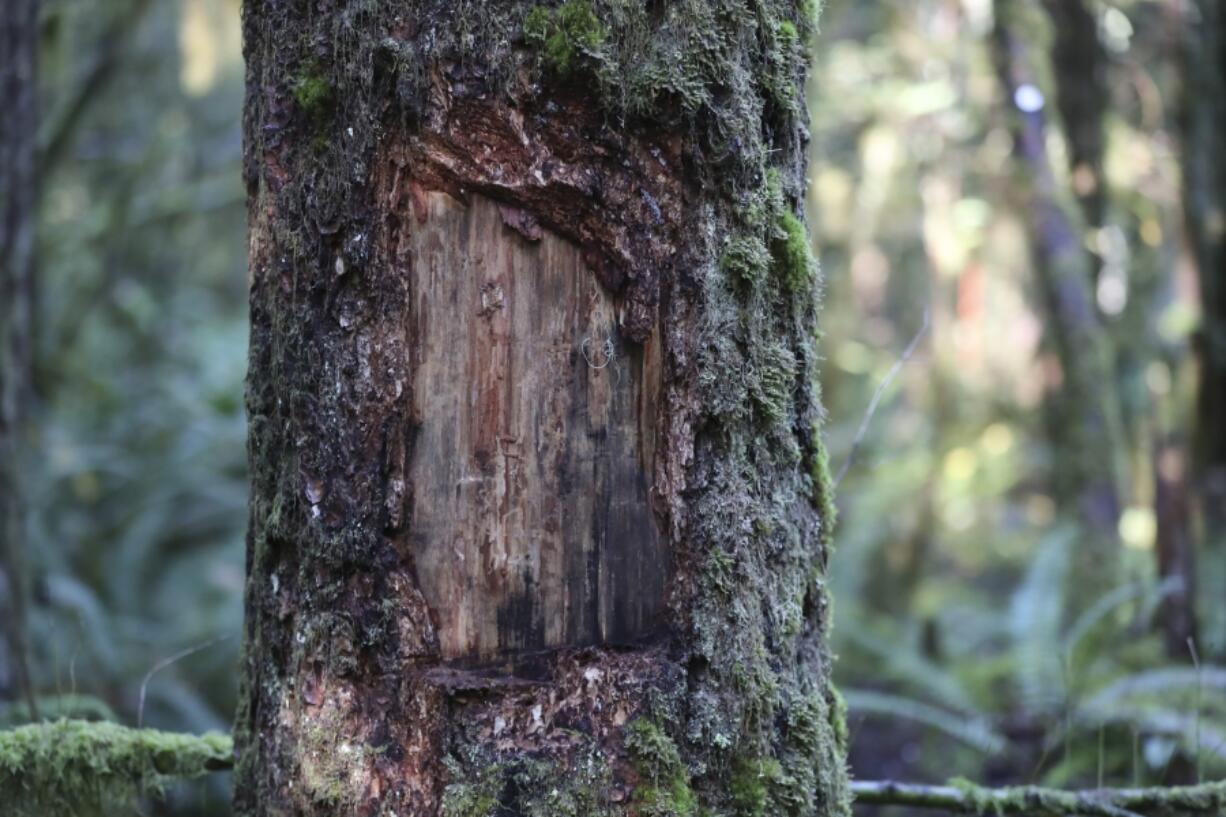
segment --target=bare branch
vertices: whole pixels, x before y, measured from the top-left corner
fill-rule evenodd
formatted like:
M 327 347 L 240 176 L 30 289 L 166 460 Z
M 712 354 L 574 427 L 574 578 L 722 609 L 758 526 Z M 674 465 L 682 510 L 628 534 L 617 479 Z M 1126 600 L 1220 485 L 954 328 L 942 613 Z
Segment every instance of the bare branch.
M 147 686 L 154 675 L 163 669 L 180 660 L 214 645 L 228 639 L 230 635 L 223 635 L 182 650 L 166 658 L 159 660 L 144 677 L 140 686 L 138 704 L 138 716 L 137 723 L 139 729 L 143 724 L 143 712 L 146 696 Z
M 911 340 L 901 356 L 894 364 L 878 386 L 863 417 L 847 457 L 834 480 L 834 488 L 838 486 L 854 462 L 874 414 L 885 391 L 914 353 L 920 342 L 929 329 L 930 319 L 929 309 L 925 308 L 921 327 Z

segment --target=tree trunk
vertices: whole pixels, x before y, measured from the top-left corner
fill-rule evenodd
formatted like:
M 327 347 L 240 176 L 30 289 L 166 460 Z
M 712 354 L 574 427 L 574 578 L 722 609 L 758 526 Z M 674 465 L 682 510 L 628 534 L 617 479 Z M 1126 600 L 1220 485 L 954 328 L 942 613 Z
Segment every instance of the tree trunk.
M 995 59 L 1012 118 L 1019 185 L 1030 231 L 1034 267 L 1046 318 L 1046 341 L 1057 371 L 1046 406 L 1051 445 L 1053 490 L 1067 519 L 1075 520 L 1085 534 L 1079 537 L 1071 572 L 1070 607 L 1075 615 L 1114 586 L 1118 578 L 1115 568 L 1119 560 L 1119 433 L 1110 360 L 1091 288 L 1090 257 L 1084 248 L 1078 213 L 1055 178 L 1047 148 L 1045 104 L 1034 78 L 1035 73 L 1013 28 L 1028 11 L 1023 3 L 996 0 L 997 20 L 994 35 Z
M 806 0 L 719 0 L 655 4 L 570 0 L 553 7 L 487 0 L 349 3 L 254 0 L 243 7 L 248 79 L 245 162 L 250 214 L 251 351 L 248 396 L 252 490 L 242 687 L 236 725 L 236 810 L 242 815 L 699 815 L 846 815 L 842 711 L 830 684 L 824 571 L 833 516 L 816 389 L 817 274 L 801 219 L 806 133 L 802 91 L 813 10 Z
M 1157 445 L 1154 457 L 1154 471 L 1156 531 L 1155 544 L 1158 574 L 1162 580 L 1176 582 L 1163 597 L 1157 613 L 1157 621 L 1161 630 L 1167 655 L 1175 660 L 1186 661 L 1195 658 L 1188 646 L 1197 642 L 1196 591 L 1196 558 L 1190 523 L 1183 451 L 1179 445 L 1164 441 Z
M 4 101 L 4 114 L 0 118 L 0 612 L 7 649 L 0 647 L 0 698 L 20 688 L 33 715 L 37 712 L 25 656 L 25 579 L 22 564 L 23 521 L 19 472 L 17 462 L 30 383 L 32 300 L 35 249 L 36 179 L 34 174 L 36 118 L 35 83 L 38 6 L 36 0 L 12 0 L 6 3 L 0 24 L 0 96 Z
M 1184 88 L 1182 106 L 1184 206 L 1189 239 L 1200 282 L 1202 321 L 1195 343 L 1200 372 L 1195 419 L 1195 482 L 1204 519 L 1205 534 L 1217 573 L 1206 582 L 1206 586 L 1219 586 L 1226 563 L 1226 427 L 1221 420 L 1226 414 L 1226 265 L 1226 170 L 1221 162 L 1223 135 L 1226 130 L 1226 10 L 1216 0 L 1202 0 L 1188 6 L 1185 43 Z M 1219 650 L 1226 650 L 1226 621 L 1212 604 L 1215 622 L 1213 637 Z
M 1052 24 L 1052 66 L 1057 92 L 1057 103 L 1068 141 L 1068 162 L 1073 187 L 1088 226 L 1093 229 L 1103 226 L 1107 201 L 1106 181 L 1103 173 L 1104 141 L 1104 118 L 1111 98 L 1107 80 L 1107 57 L 1098 34 L 1098 18 L 1084 0 L 1042 0 Z

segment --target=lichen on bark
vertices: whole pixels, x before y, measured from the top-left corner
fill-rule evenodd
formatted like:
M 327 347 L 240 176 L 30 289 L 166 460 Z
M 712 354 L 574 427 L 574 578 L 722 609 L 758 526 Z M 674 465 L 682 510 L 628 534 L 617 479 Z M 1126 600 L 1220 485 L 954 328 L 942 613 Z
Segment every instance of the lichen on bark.
M 816 390 L 818 273 L 803 230 L 805 45 L 816 26 L 812 4 L 787 0 L 693 0 L 657 5 L 617 0 L 547 3 L 428 0 L 413 6 L 376 0 L 313 6 L 262 1 L 244 6 L 248 83 L 245 166 L 251 214 L 252 340 L 248 402 L 253 486 L 236 802 L 240 814 L 493 814 L 596 813 L 845 815 L 848 808 L 839 708 L 830 687 L 824 567 L 833 517 Z M 650 504 L 672 555 L 661 630 L 650 642 L 576 644 L 489 668 L 444 662 L 413 561 L 407 466 L 422 418 L 413 416 L 415 272 L 405 237 L 421 227 L 422 200 L 433 191 L 496 200 L 525 241 L 545 229 L 580 246 L 586 265 L 619 305 L 622 342 L 661 345 L 662 371 L 650 472 Z M 761 774 L 750 787 L 728 787 L 748 759 Z

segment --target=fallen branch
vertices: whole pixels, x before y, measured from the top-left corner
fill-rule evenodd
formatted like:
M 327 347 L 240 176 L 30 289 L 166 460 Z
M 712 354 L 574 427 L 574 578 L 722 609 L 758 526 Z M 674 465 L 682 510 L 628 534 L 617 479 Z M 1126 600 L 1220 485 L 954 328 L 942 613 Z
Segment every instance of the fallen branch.
M 961 780 L 942 786 L 880 781 L 853 781 L 851 787 L 857 804 L 906 806 L 990 817 L 1013 815 L 1086 815 L 1092 817 L 1175 817 L 1179 815 L 1218 815 L 1226 812 L 1226 781 L 1189 786 L 1069 791 L 1033 786 L 985 788 Z

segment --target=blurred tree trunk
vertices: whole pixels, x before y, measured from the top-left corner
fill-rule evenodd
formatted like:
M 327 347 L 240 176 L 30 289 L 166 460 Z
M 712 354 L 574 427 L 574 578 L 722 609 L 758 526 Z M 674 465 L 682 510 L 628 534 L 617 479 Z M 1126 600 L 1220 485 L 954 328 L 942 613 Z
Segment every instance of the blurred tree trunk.
M 1174 659 L 1187 661 L 1190 657 L 1189 641 L 1195 642 L 1197 635 L 1195 599 L 1195 550 L 1193 545 L 1183 451 L 1180 446 L 1168 442 L 1158 444 L 1154 459 L 1157 567 L 1160 578 L 1177 580 L 1178 586 L 1164 597 L 1158 612 L 1158 622 L 1161 627 L 1167 654 Z
M 1045 105 L 1025 44 L 1015 32 L 1025 5 L 998 0 L 994 41 L 997 66 L 1012 118 L 1019 196 L 1028 216 L 1034 267 L 1046 315 L 1046 343 L 1058 365 L 1048 397 L 1047 414 L 1053 456 L 1052 477 L 1057 503 L 1067 518 L 1076 519 L 1085 534 L 1078 538 L 1070 576 L 1074 591 L 1068 596 L 1072 613 L 1089 605 L 1116 583 L 1119 556 L 1118 433 L 1112 373 L 1104 332 L 1097 314 L 1092 291 L 1091 258 L 1084 247 L 1081 219 L 1056 179 L 1047 150 Z
M 34 171 L 34 147 L 36 127 L 35 83 L 38 6 L 36 0 L 8 0 L 0 24 L 0 97 L 5 101 L 0 121 L 0 284 L 0 618 L 4 621 L 7 649 L 0 656 L 0 699 L 16 685 L 26 696 L 32 715 L 37 712 L 26 660 L 25 645 L 25 580 L 22 568 L 23 530 L 20 475 L 17 461 L 29 388 L 31 343 L 32 297 L 35 252 L 36 182 Z
M 1185 84 L 1182 108 L 1184 202 L 1187 228 L 1201 289 L 1202 327 L 1195 340 L 1199 369 L 1199 384 L 1196 414 L 1195 475 L 1206 535 L 1218 564 L 1226 558 L 1226 421 L 1226 302 L 1226 166 L 1223 162 L 1223 148 L 1226 131 L 1226 11 L 1217 0 L 1200 0 L 1189 5 L 1186 28 L 1184 75 Z M 1226 643 L 1226 634 L 1221 634 L 1219 643 Z
M 832 513 L 815 389 L 816 270 L 799 216 L 804 177 L 803 79 L 812 5 L 788 0 L 720 0 L 707 4 L 628 5 L 601 18 L 582 0 L 551 7 L 509 2 L 311 4 L 261 1 L 243 7 L 248 76 L 244 170 L 249 193 L 251 338 L 248 401 L 252 486 L 244 656 L 236 733 L 236 808 L 240 815 L 555 815 L 736 813 L 846 815 L 842 716 L 830 684 L 824 570 Z
M 1098 20 L 1092 9 L 1082 0 L 1044 0 L 1043 4 L 1052 22 L 1052 62 L 1057 92 L 1057 104 L 1068 141 L 1070 169 L 1073 189 L 1080 203 L 1086 223 L 1092 228 L 1103 226 L 1107 200 L 1107 193 L 1103 172 L 1104 138 L 1103 120 L 1110 101 L 1106 71 L 1106 55 L 1098 34 Z

